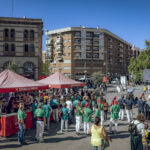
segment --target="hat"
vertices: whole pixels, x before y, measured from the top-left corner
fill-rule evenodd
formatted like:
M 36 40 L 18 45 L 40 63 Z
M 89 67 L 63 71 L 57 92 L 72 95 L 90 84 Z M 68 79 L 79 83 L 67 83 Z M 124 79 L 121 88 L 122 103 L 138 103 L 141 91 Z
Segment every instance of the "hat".
M 87 101 L 85 104 L 86 109 L 89 105 L 89 103 Z

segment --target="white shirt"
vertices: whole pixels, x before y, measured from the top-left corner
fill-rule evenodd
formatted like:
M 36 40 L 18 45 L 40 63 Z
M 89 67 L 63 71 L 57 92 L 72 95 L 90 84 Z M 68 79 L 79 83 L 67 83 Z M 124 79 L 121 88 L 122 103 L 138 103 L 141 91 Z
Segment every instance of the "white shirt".
M 71 100 L 67 100 L 69 101 L 66 101 L 67 107 L 69 110 L 70 112 L 72 108 L 72 104 Z
M 132 122 L 137 125 L 137 128 L 140 133 L 141 133 L 142 137 L 146 136 L 145 135 L 144 123 L 141 123 L 137 120 L 136 120 L 132 121 Z

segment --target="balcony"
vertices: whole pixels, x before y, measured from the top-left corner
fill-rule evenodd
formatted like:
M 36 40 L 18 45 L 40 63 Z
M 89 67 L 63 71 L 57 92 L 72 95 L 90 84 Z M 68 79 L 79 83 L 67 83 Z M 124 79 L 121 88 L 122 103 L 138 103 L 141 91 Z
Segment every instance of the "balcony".
M 81 34 L 75 34 L 74 38 L 81 38 Z
M 49 46 L 47 45 L 52 45 L 53 43 L 51 39 L 47 40 L 46 41 L 46 45 Z
M 62 61 L 63 59 L 61 56 L 57 56 L 57 59 L 58 61 Z
M 63 50 L 61 45 L 57 46 L 56 47 L 56 51 L 62 51 Z
M 50 46 L 48 46 L 47 49 L 48 51 L 52 51 L 52 47 Z
M 95 46 L 99 46 L 99 42 L 94 41 L 93 44 Z
M 58 38 L 57 38 L 55 43 L 58 45 L 62 44 L 62 38 L 60 37 Z

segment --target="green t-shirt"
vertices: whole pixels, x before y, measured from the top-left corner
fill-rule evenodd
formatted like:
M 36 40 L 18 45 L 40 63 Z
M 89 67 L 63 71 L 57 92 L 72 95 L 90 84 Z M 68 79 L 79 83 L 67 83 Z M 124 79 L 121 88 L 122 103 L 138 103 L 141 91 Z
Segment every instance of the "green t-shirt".
M 83 111 L 83 118 L 84 122 L 90 122 L 91 121 L 91 117 L 92 111 L 90 108 L 84 108 Z
M 72 102 L 76 99 L 75 98 L 74 96 L 71 96 L 71 100 Z
M 78 113 L 77 111 L 76 116 L 82 116 L 81 109 L 82 111 L 81 107 L 78 107 Z
M 85 103 L 88 101 L 84 100 L 81 102 L 83 108 L 84 106 L 85 108 Z
M 118 119 L 119 117 L 120 106 L 118 105 L 112 105 L 110 109 L 112 113 L 111 112 L 111 117 L 114 119 Z
M 38 104 L 36 103 L 32 103 L 32 111 L 33 115 L 34 113 L 37 108 Z
M 76 108 L 77 104 L 78 104 L 79 100 L 74 100 L 73 103 L 73 108 Z
M 99 109 L 96 109 L 94 116 L 96 117 L 100 117 L 101 113 Z
M 104 105 L 99 103 L 98 102 L 98 106 L 100 106 L 100 110 L 103 110 Z
M 24 121 L 26 119 L 26 115 L 24 111 L 23 109 L 23 111 L 19 109 L 18 112 L 18 119 L 20 122 L 23 118 Z
M 69 109 L 64 107 L 61 109 L 62 113 L 62 119 L 64 120 L 68 120 L 68 117 Z
M 43 109 L 39 108 L 35 110 L 34 115 L 36 117 L 37 117 L 41 118 L 45 116 L 45 113 Z
M 53 109 L 49 106 L 51 105 L 45 105 L 44 104 L 43 109 L 45 113 L 45 117 L 48 118 L 50 117 L 50 110 Z

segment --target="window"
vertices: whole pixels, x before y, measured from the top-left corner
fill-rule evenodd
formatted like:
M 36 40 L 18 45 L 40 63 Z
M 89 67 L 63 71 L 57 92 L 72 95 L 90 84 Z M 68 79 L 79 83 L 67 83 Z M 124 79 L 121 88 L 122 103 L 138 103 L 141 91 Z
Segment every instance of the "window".
M 34 40 L 34 30 L 31 30 L 30 33 L 30 39 L 33 40 Z
M 94 41 L 93 44 L 98 45 L 99 45 L 99 41 Z
M 86 53 L 86 58 L 92 58 L 91 54 L 90 53 Z
M 91 32 L 87 32 L 86 35 L 86 37 L 92 37 L 92 33 Z
M 92 44 L 92 41 L 90 40 L 86 40 L 86 44 Z
M 27 53 L 28 53 L 28 45 L 26 43 L 24 46 L 24 52 Z
M 71 63 L 71 60 L 64 60 L 64 63 Z
M 11 40 L 14 40 L 15 38 L 15 30 L 13 29 L 11 29 Z
M 25 77 L 32 79 L 34 79 L 34 64 L 31 62 L 26 62 L 24 65 L 24 73 Z
M 91 47 L 87 46 L 86 49 L 87 51 L 91 51 Z
M 13 44 L 11 44 L 11 51 L 14 52 L 15 50 L 15 45 Z
M 112 45 L 108 45 L 108 48 L 112 48 Z
M 69 67 L 64 67 L 64 69 L 68 70 L 72 68 Z
M 27 40 L 28 38 L 28 30 L 25 30 L 24 33 L 24 39 Z
M 67 40 L 64 40 L 64 44 L 66 41 Z
M 108 41 L 111 42 L 112 42 L 112 38 L 108 38 Z
M 99 51 L 99 47 L 93 47 L 93 51 Z
M 71 56 L 71 53 L 68 53 L 68 56 Z
M 75 37 L 81 37 L 81 32 L 76 32 L 75 35 Z
M 4 48 L 5 51 L 9 51 L 9 47 L 8 43 L 5 43 Z
M 99 53 L 95 53 L 97 54 L 93 54 L 93 58 L 99 58 Z
M 4 37 L 7 38 L 9 37 L 9 30 L 7 29 L 5 29 L 4 33 Z
M 34 53 L 35 52 L 35 48 L 33 43 L 32 45 L 31 43 L 30 48 L 31 53 Z
M 81 39 L 75 39 L 75 44 L 81 44 Z
M 92 36 L 95 38 L 99 38 L 99 33 L 96 33 Z
M 71 39 L 69 39 L 68 42 L 71 42 Z
M 80 50 L 81 48 L 81 46 L 75 46 L 75 50 Z
M 71 49 L 71 46 L 68 46 L 68 49 Z

